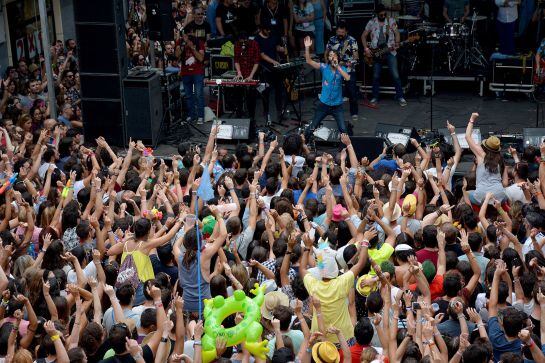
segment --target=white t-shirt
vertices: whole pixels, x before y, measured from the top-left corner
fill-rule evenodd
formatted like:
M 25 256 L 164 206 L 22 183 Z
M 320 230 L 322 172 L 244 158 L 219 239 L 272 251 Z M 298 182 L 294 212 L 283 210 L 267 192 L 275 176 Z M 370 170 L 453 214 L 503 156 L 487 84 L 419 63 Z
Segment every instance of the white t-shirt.
M 44 163 L 39 167 L 38 172 L 38 174 L 42 179 L 46 177 L 45 176 L 50 165 L 54 165 L 56 169 L 58 167 L 53 163 Z
M 529 202 L 526 198 L 522 189 L 516 182 L 515 184 L 511 185 L 510 186 L 505 188 L 505 193 L 510 201 L 512 203 L 516 201 L 520 201 L 523 203 L 527 203 Z
M 87 265 L 83 270 L 84 275 L 88 280 L 91 276 L 92 277 L 96 278 L 97 274 L 96 265 L 92 262 L 91 262 L 87 264 Z M 71 284 L 76 284 L 77 282 L 77 275 L 75 271 L 76 270 L 71 269 L 67 274 L 67 282 Z
M 524 256 L 529 252 L 533 250 L 534 250 L 534 246 L 530 237 L 527 237 L 527 238 L 523 245 L 522 250 L 523 256 Z M 536 236 L 536 241 L 539 243 L 541 243 L 544 237 L 543 234 L 538 234 L 540 235 Z M 545 246 L 543 247 L 542 248 L 542 253 L 545 253 Z

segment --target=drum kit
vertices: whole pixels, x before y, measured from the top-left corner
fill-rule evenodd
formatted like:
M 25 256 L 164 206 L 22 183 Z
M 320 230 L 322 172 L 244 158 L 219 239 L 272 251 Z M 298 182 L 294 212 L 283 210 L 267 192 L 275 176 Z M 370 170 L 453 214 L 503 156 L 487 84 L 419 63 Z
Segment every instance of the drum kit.
M 415 34 L 419 34 L 421 41 L 414 44 L 407 52 L 406 56 L 409 72 L 429 72 L 430 56 L 435 59 L 437 69 L 454 75 L 464 73 L 484 71 L 487 65 L 487 61 L 477 39 L 477 23 L 488 18 L 484 16 L 480 16 L 475 13 L 465 23 L 457 22 L 448 23 L 441 27 L 439 24 L 422 21 L 417 17 L 409 15 L 399 16 L 400 32 L 410 37 Z

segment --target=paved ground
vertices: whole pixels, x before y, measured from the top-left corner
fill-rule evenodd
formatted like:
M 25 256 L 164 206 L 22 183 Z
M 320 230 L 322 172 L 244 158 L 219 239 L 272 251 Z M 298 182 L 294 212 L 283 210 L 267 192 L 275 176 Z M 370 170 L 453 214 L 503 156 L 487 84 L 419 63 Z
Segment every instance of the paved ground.
M 422 89 L 421 84 L 414 85 L 407 95 L 408 106 L 402 108 L 388 95 L 383 97 L 377 109 L 368 108 L 360 104 L 358 121 L 354 123 L 354 134 L 359 135 L 374 135 L 376 123 L 385 123 L 420 129 L 431 129 L 444 128 L 447 120 L 459 127 L 466 127 L 469 115 L 473 112 L 479 112 L 481 116 L 477 124 L 481 129 L 481 134 L 486 135 L 490 132 L 495 133 L 522 133 L 523 127 L 536 127 L 537 103 L 524 95 L 508 95 L 506 99 L 498 99 L 489 92 L 483 97 L 478 96 L 478 86 L 470 83 L 453 83 L 441 82 L 436 85 L 436 94 L 433 98 L 433 124 L 430 126 L 430 97 L 417 94 Z M 302 102 L 303 116 L 303 122 L 309 122 L 312 118 L 315 99 L 310 91 Z M 161 144 L 156 151 L 157 155 L 167 156 L 177 152 L 173 145 Z M 276 126 L 280 136 L 286 133 L 295 125 L 286 122 L 283 126 Z M 193 132 L 194 136 L 188 140 L 197 143 L 205 143 L 207 139 Z M 545 106 L 540 105 L 540 126 L 544 127 Z M 211 124 L 205 124 L 199 128 L 208 135 Z M 345 103 L 345 118 L 349 119 L 348 103 Z M 263 126 L 263 120 L 258 118 L 258 126 Z M 170 135 L 181 130 L 169 130 Z M 260 101 L 258 107 L 257 115 L 260 115 Z M 185 138 L 180 136 L 180 141 Z

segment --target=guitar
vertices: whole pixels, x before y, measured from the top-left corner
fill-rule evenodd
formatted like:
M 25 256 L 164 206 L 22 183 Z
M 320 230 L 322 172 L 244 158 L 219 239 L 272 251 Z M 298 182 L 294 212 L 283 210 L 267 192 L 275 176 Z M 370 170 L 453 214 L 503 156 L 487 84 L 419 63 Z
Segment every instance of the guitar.
M 375 59 L 382 59 L 387 53 L 391 51 L 391 49 L 387 46 L 384 47 L 371 50 L 372 55 L 365 55 L 365 62 L 370 66 L 372 66 Z M 399 48 L 400 48 L 407 45 L 408 44 L 413 43 L 419 40 L 420 39 L 420 35 L 416 34 L 414 35 L 409 36 L 407 40 L 403 41 L 399 44 Z
M 534 76 L 533 80 L 535 85 L 540 85 L 545 84 L 545 59 L 541 59 L 540 62 L 539 67 L 539 71 L 537 68 L 537 64 L 535 65 Z

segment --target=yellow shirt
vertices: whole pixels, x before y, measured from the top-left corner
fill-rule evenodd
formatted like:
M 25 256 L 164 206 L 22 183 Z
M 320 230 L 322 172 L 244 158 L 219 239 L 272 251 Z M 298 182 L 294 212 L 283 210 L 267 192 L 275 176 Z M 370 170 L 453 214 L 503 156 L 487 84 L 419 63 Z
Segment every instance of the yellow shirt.
M 349 292 L 354 286 L 354 275 L 352 271 L 348 271 L 334 279 L 327 281 L 318 280 L 308 273 L 304 276 L 304 284 L 310 295 L 316 295 L 319 299 L 321 303 L 322 316 L 326 327 L 334 326 L 341 330 L 346 340 L 348 340 L 354 337 L 354 328 L 351 321 L 348 308 L 348 296 Z M 311 329 L 312 332 L 319 330 L 316 315 L 314 313 Z M 338 342 L 336 335 L 327 334 L 327 339 L 334 343 Z
M 140 281 L 144 282 L 151 279 L 154 279 L 154 272 L 150 257 L 137 249 L 131 252 L 124 251 L 122 255 L 121 262 L 122 263 L 128 255 L 132 255 L 134 262 L 136 266 L 138 276 Z
M 387 243 L 383 243 L 380 249 L 369 249 L 368 252 L 368 256 L 380 266 L 381 263 L 389 260 L 394 251 L 394 249 L 391 245 Z M 371 268 L 369 275 L 376 275 L 376 272 Z

